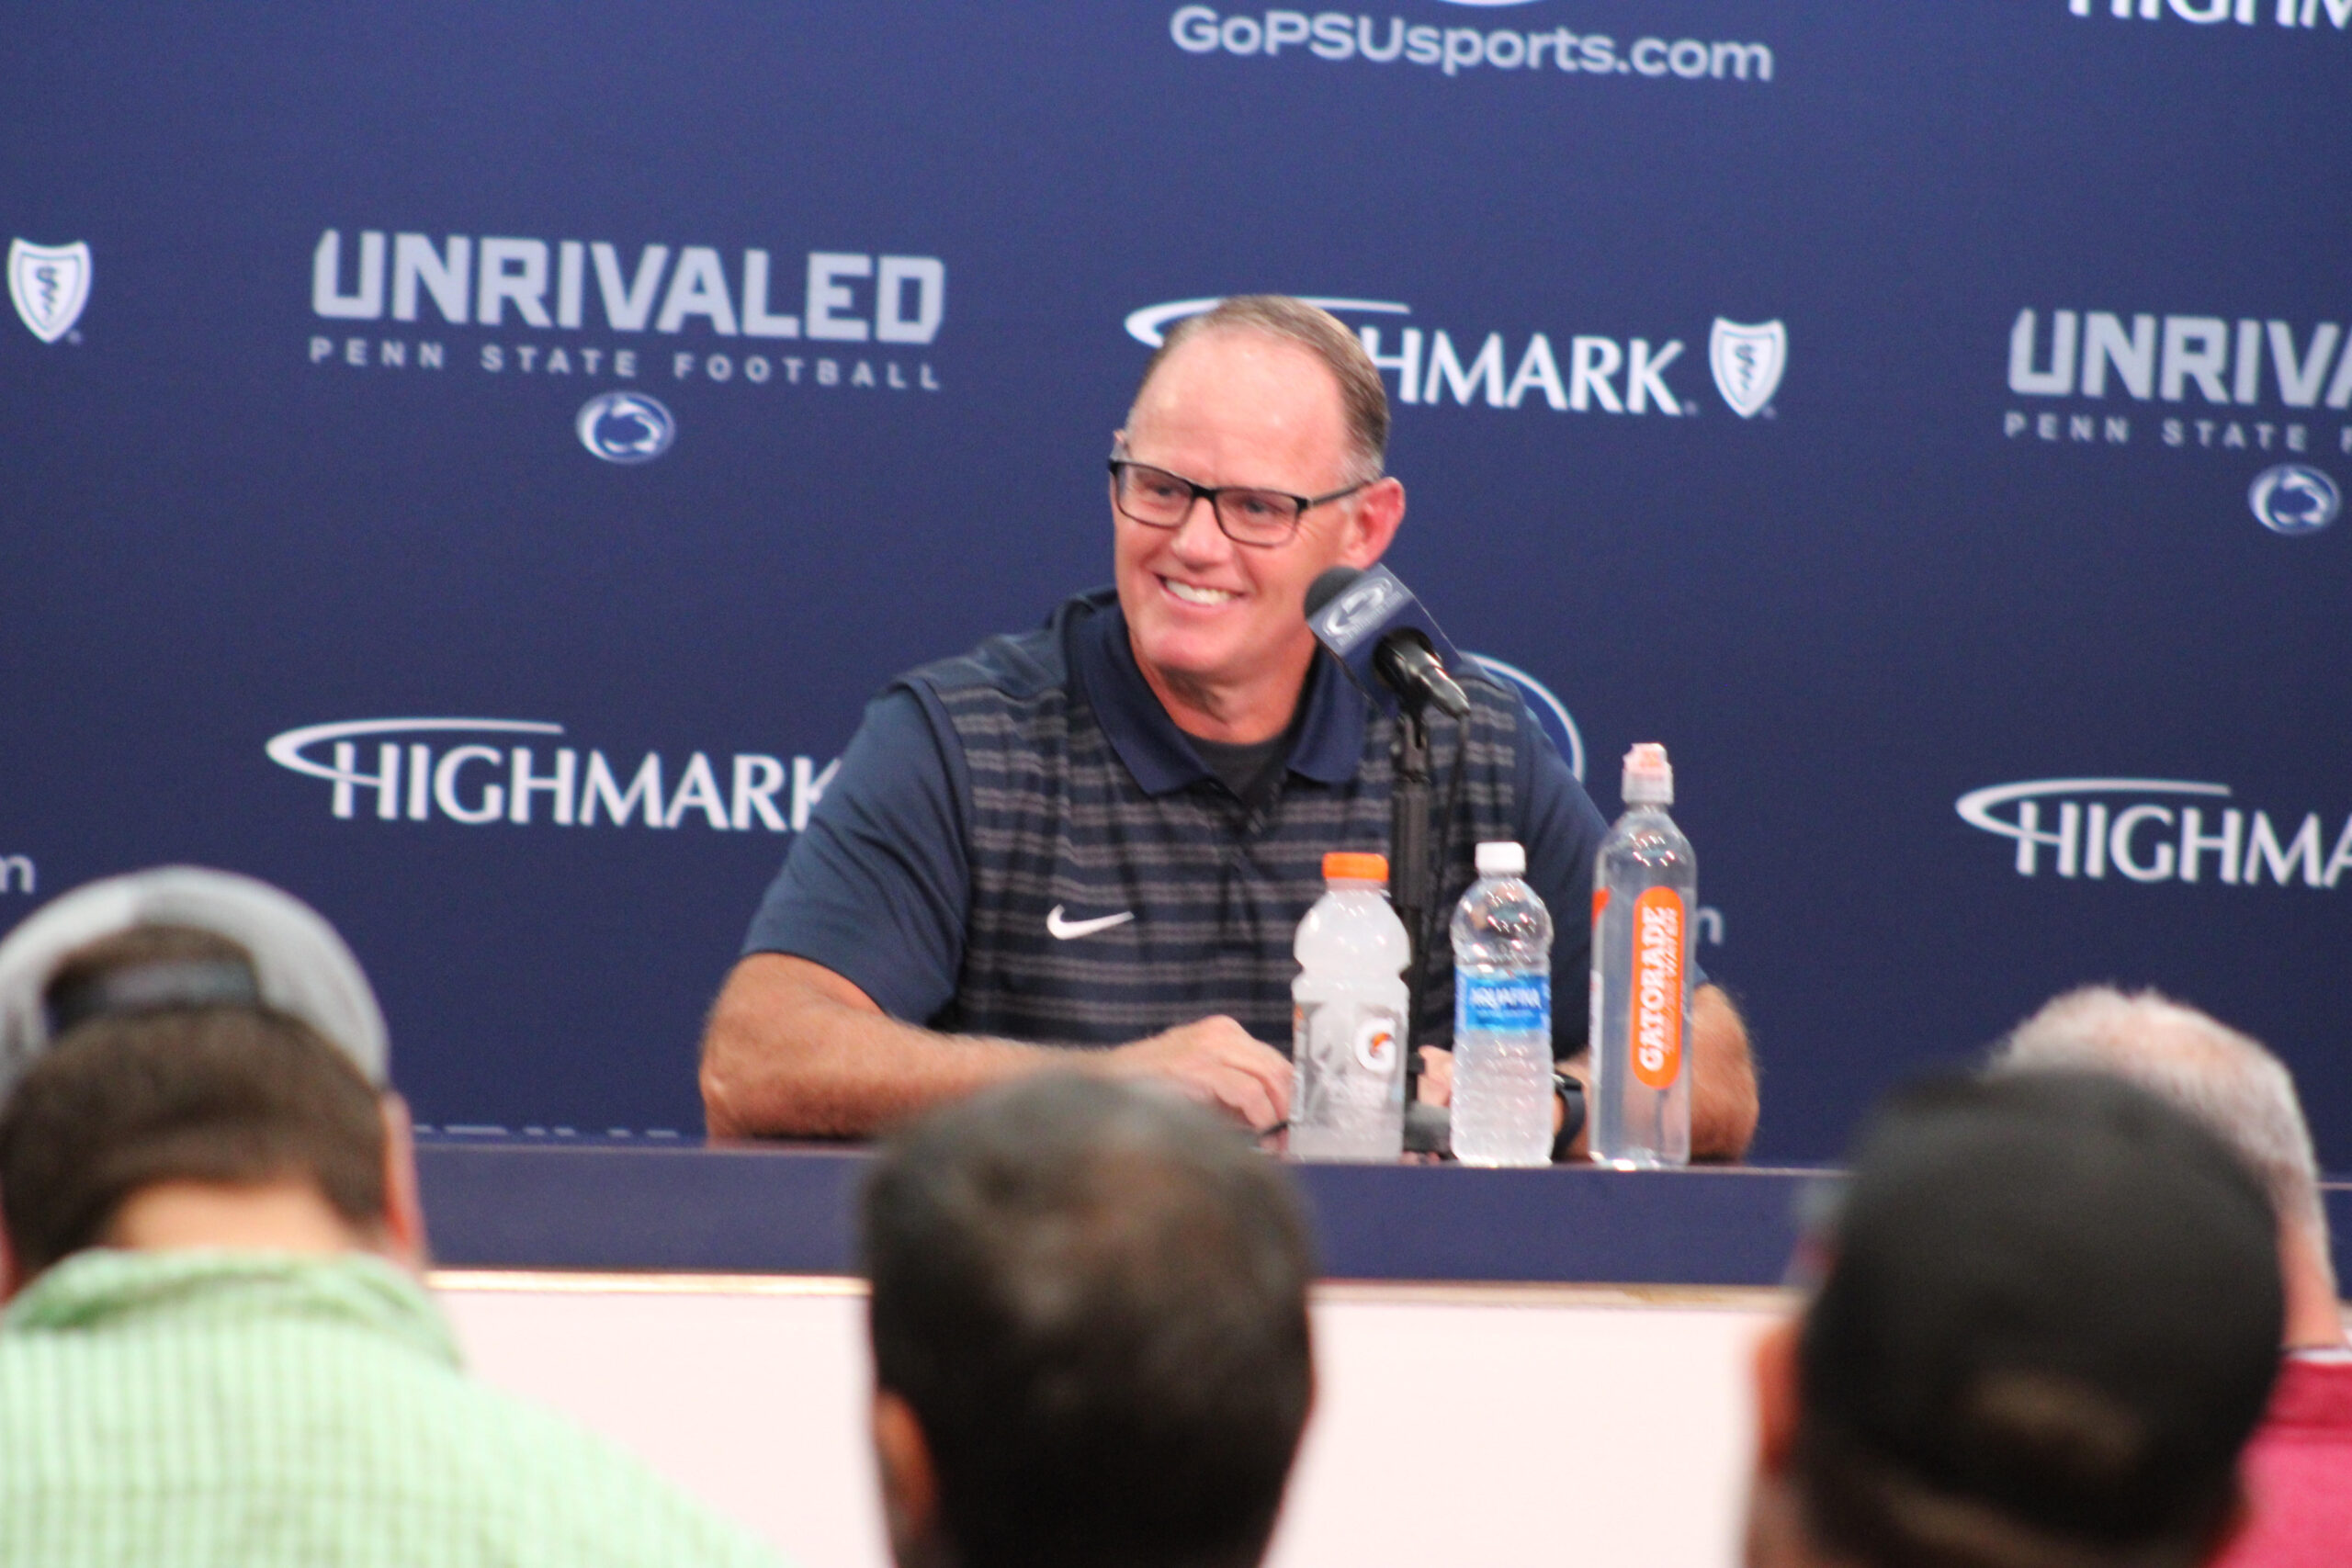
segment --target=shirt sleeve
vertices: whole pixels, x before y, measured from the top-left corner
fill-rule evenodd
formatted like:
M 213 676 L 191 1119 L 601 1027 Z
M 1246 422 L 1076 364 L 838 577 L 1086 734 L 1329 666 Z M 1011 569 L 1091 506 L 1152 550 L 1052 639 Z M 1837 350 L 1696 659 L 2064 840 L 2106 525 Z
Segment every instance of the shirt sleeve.
M 1553 1024 L 1555 1058 L 1562 1061 L 1588 1048 L 1589 1027 L 1591 908 L 1598 852 L 1608 832 L 1608 823 L 1532 714 L 1522 714 L 1518 797 L 1522 813 L 1520 829 L 1528 862 L 1527 879 L 1553 916 Z M 1694 988 L 1710 982 L 1693 954 L 1690 964 Z
M 892 1017 L 919 1024 L 936 1015 L 955 995 L 963 951 L 970 890 L 959 750 L 914 690 L 897 686 L 873 701 L 802 832 L 792 844 L 747 933 L 743 953 L 779 953 L 805 958 L 849 979 Z

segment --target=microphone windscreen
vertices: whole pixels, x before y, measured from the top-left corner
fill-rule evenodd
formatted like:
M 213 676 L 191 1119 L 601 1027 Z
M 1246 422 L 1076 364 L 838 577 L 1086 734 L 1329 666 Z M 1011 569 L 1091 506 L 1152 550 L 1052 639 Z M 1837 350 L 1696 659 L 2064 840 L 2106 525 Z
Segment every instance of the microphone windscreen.
M 1363 570 L 1343 566 L 1335 566 L 1319 574 L 1307 588 L 1305 599 L 1305 611 L 1309 619 L 1316 616 L 1337 596 L 1363 575 Z

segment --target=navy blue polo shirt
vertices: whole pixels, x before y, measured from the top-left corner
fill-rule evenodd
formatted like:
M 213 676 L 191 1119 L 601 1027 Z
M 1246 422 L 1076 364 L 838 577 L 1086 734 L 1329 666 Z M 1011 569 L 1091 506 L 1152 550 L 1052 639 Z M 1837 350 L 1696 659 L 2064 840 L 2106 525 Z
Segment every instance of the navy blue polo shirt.
M 1312 666 L 1283 775 L 1269 801 L 1242 801 L 1216 775 L 1143 680 L 1114 592 L 1104 588 L 1065 603 L 1044 627 L 908 673 L 876 696 L 753 919 L 743 951 L 796 954 L 843 976 L 894 1018 L 1055 1043 L 1112 1044 L 1214 1012 L 1228 1012 L 1267 1043 L 1288 1048 L 1292 930 L 1319 892 L 1324 851 L 1387 849 L 1390 716 L 1325 656 Z M 1441 893 L 1449 906 L 1471 879 L 1470 851 L 1477 838 L 1515 838 L 1528 848 L 1529 880 L 1555 914 L 1555 1049 L 1565 1055 L 1583 1046 L 1592 863 L 1606 825 L 1546 736 L 1510 687 L 1475 675 L 1469 682 L 1481 716 L 1459 747 L 1470 769 Z M 1434 987 L 1425 1038 L 1442 1043 L 1451 1016 L 1450 983 Z M 1442 796 L 1451 753 L 1441 738 L 1433 759 Z

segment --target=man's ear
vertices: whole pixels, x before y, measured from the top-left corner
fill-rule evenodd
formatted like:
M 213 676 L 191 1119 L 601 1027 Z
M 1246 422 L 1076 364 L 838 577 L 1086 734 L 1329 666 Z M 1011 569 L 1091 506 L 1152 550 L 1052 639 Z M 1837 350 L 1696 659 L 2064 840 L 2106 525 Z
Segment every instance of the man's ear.
M 1380 479 L 1362 491 L 1349 510 L 1350 518 L 1340 558 L 1344 564 L 1364 570 L 1376 563 L 1390 546 L 1405 517 L 1406 494 L 1402 483 L 1392 476 Z
M 928 1443 L 914 1410 L 902 1397 L 886 1389 L 877 1388 L 874 1395 L 871 1426 L 886 1526 L 894 1559 L 903 1568 L 933 1561 L 938 1524 L 937 1478 Z
M 379 1096 L 379 1115 L 383 1124 L 385 1213 L 384 1218 L 385 1252 L 397 1263 L 421 1276 L 430 1258 L 415 1161 L 413 1122 L 403 1097 L 388 1089 Z
M 1792 1462 L 1801 1416 L 1801 1402 L 1797 1352 L 1803 1320 L 1792 1316 L 1771 1327 L 1757 1344 L 1753 1357 L 1753 1374 L 1758 1427 L 1758 1470 L 1765 1475 L 1784 1475 Z

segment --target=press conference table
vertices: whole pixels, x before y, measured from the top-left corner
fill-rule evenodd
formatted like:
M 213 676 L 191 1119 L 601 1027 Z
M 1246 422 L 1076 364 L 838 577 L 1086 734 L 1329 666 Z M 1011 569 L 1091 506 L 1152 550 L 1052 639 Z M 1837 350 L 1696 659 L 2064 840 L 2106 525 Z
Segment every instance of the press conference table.
M 1787 1269 L 1805 1195 L 1831 1173 L 1819 1168 L 1703 1167 L 1678 1172 L 1621 1173 L 1578 1165 L 1528 1170 L 1483 1170 L 1453 1166 L 1293 1166 L 1313 1206 L 1324 1276 L 1340 1280 L 1592 1283 L 1755 1288 L 1781 1283 Z M 446 1267 L 837 1276 L 854 1273 L 853 1213 L 857 1184 L 871 1155 L 842 1145 L 705 1145 L 638 1140 L 436 1135 L 419 1140 L 420 1172 L 435 1256 Z M 2327 1192 L 2341 1277 L 2352 1279 L 2352 1186 L 2334 1184 Z
M 837 1145 L 667 1145 L 624 1140 L 444 1137 L 420 1139 L 420 1173 L 436 1259 L 450 1267 L 566 1269 L 655 1269 L 737 1274 L 840 1275 L 854 1272 L 853 1218 L 857 1184 L 871 1157 L 863 1148 Z M 1538 1170 L 1484 1170 L 1457 1167 L 1293 1166 L 1312 1204 L 1324 1275 L 1341 1280 L 1529 1282 L 1604 1281 L 1695 1286 L 1770 1286 L 1781 1281 L 1795 1235 L 1797 1202 L 1819 1171 L 1738 1168 L 1631 1174 L 1566 1166 Z

